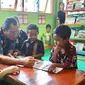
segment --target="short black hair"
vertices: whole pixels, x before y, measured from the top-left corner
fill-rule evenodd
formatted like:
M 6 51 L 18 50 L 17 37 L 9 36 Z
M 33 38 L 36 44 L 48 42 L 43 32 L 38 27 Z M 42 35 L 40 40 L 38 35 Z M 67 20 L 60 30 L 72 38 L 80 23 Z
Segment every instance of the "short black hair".
M 2 28 L 6 29 L 4 30 L 9 30 L 11 25 L 12 24 L 17 26 L 17 21 L 12 17 L 8 17 L 8 19 L 7 17 L 2 25 Z
M 32 30 L 37 30 L 38 34 L 39 33 L 39 29 L 37 25 L 33 24 L 29 24 L 27 28 L 27 31 Z
M 51 26 L 52 25 L 48 24 L 46 26 L 46 30 L 48 27 L 51 28 Z
M 71 30 L 70 27 L 69 27 L 66 25 L 61 25 L 57 27 L 54 29 L 53 35 L 54 34 L 55 34 L 62 38 L 63 39 L 69 38 L 67 39 L 69 39 L 71 34 Z
M 60 6 L 62 4 L 64 4 L 64 2 L 60 2 L 59 5 Z

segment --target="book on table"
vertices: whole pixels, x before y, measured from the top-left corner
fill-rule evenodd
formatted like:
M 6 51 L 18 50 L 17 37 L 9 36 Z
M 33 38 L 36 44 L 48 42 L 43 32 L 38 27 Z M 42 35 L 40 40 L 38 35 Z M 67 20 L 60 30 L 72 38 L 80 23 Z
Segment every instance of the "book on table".
M 48 73 L 48 70 L 52 63 L 48 61 L 44 61 L 40 60 L 36 62 L 35 63 L 33 67 L 36 69 L 43 70 L 43 71 L 47 71 Z M 61 71 L 62 70 L 64 69 L 62 68 L 56 67 L 56 68 L 53 72 L 53 73 L 57 73 Z

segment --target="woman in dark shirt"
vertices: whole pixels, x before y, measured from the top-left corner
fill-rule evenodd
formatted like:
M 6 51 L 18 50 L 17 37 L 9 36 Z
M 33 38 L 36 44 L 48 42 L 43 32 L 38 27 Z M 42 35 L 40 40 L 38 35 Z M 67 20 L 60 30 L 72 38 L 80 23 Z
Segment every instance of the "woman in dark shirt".
M 60 11 L 59 9 L 57 17 L 58 23 L 60 25 L 65 23 L 65 16 L 64 7 L 64 3 L 62 1 L 59 6 L 60 6 Z

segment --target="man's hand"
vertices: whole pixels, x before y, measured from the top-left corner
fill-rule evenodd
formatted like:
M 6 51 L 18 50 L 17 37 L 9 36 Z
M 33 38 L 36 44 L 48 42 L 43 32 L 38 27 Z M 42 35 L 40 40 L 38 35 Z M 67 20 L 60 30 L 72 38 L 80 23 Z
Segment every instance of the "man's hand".
M 35 57 L 25 57 L 27 58 L 22 58 L 23 63 L 24 61 L 24 66 L 27 67 L 33 67 L 34 63 L 35 63 L 36 59 L 33 58 Z

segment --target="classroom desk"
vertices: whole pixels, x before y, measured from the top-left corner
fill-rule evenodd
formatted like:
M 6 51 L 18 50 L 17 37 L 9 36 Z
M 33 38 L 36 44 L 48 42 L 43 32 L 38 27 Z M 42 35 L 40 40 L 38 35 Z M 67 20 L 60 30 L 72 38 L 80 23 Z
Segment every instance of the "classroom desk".
M 70 70 L 66 69 L 57 74 L 48 73 L 44 71 L 32 69 L 33 68 L 20 68 L 20 70 L 21 70 L 19 75 L 8 75 L 6 76 L 6 80 L 7 80 L 14 85 L 85 85 L 85 79 L 84 72 L 76 70 L 77 69 L 68 69 Z M 0 68 L 2 69 L 8 66 L 0 64 Z M 80 84 L 80 83 L 84 81 L 84 84 Z
M 70 41 L 73 42 L 78 42 L 85 43 L 85 38 L 70 38 Z

